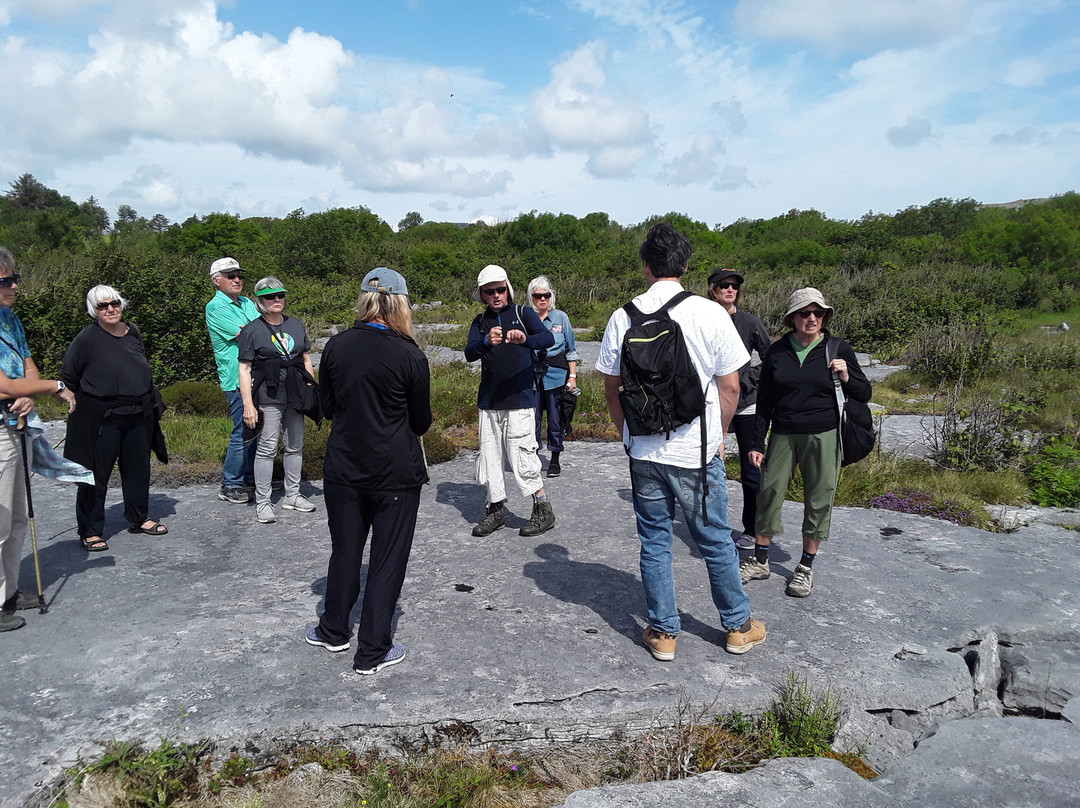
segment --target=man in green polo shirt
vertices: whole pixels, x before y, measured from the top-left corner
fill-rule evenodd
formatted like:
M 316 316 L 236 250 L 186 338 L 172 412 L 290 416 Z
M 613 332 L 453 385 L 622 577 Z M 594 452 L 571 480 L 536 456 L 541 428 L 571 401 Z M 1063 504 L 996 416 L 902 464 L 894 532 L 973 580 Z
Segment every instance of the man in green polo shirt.
M 244 274 L 238 262 L 229 256 L 214 261 L 210 268 L 210 279 L 216 289 L 214 297 L 205 305 L 205 317 L 214 353 L 221 388 L 224 392 L 233 423 L 223 466 L 222 484 L 218 499 L 231 503 L 246 504 L 250 499 L 250 492 L 245 486 L 253 486 L 253 467 L 256 442 L 250 440 L 246 446 L 243 441 L 243 404 L 239 390 L 239 376 L 237 336 L 244 326 L 259 316 L 257 309 L 249 298 L 240 295 Z

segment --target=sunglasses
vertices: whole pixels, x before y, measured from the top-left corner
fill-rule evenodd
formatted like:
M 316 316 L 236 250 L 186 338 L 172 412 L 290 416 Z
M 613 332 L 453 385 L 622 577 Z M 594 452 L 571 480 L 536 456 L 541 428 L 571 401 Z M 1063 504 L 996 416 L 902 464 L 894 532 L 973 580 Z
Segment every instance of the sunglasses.
M 825 311 L 820 309 L 815 310 L 801 310 L 796 312 L 799 317 L 803 319 L 807 319 L 811 317 L 814 317 L 820 320 L 824 317 Z
M 240 273 L 230 273 L 222 276 L 229 280 L 244 280 L 244 275 Z
M 16 284 L 20 281 L 20 274 L 14 273 L 4 277 L 0 277 L 0 287 L 8 288 Z
M 724 289 L 731 289 L 740 290 L 740 284 L 731 282 L 721 282 L 716 284 L 716 288 L 723 290 Z
M 122 309 L 122 301 L 113 299 L 115 300 L 104 301 L 96 304 L 96 310 L 102 311 L 108 308 Z
M 550 299 L 552 295 L 550 292 L 543 293 L 537 292 L 532 293 L 532 299 Z
M 488 289 L 482 289 L 481 294 L 485 295 L 504 294 L 508 291 L 506 286 L 501 286 Z

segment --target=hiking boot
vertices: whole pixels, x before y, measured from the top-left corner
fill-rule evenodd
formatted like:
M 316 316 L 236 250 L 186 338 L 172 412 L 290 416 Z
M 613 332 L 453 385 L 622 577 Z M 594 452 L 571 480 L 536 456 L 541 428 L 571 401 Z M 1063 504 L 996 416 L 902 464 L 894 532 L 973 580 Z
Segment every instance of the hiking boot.
M 785 591 L 786 595 L 799 598 L 808 597 L 811 593 L 813 584 L 812 581 L 813 574 L 811 568 L 800 564 L 796 568 L 789 582 Z
M 305 639 L 308 644 L 324 648 L 329 651 L 334 652 L 341 652 L 349 649 L 349 645 L 348 641 L 342 644 L 333 644 L 322 639 L 317 632 L 317 626 L 313 625 L 308 628 L 305 635 Z
M 763 580 L 769 578 L 771 573 L 768 563 L 762 563 L 758 561 L 754 555 L 750 555 L 740 563 L 740 573 L 743 586 L 750 581 L 759 579 Z
M 402 661 L 406 655 L 406 651 L 403 645 L 394 643 L 380 662 L 373 667 L 364 669 L 354 666 L 354 672 L 361 675 L 372 675 L 387 667 L 394 665 Z
M 532 513 L 528 522 L 520 528 L 519 535 L 525 537 L 537 536 L 549 530 L 555 523 L 555 517 L 550 501 L 545 501 L 534 502 Z
M 37 596 L 17 590 L 15 594 L 2 604 L 2 612 L 9 613 L 19 610 L 23 610 L 35 608 L 39 607 L 39 600 Z
M 222 487 L 219 492 L 218 497 L 219 500 L 235 504 L 247 504 L 250 500 L 250 495 L 244 488 L 236 487 Z
M 293 497 L 286 497 L 281 500 L 281 508 L 288 510 L 294 510 L 305 513 L 310 513 L 316 511 L 316 506 L 300 494 Z
M 756 542 L 755 536 L 747 533 L 733 530 L 731 534 L 733 541 L 738 549 L 746 550 L 750 550 L 754 549 Z
M 12 631 L 22 627 L 26 624 L 26 620 L 21 616 L 16 615 L 13 613 L 2 613 L 0 616 L 0 632 Z
M 552 478 L 560 476 L 561 472 L 561 467 L 559 457 L 560 452 L 552 452 L 551 457 L 546 475 L 547 477 Z
M 486 506 L 485 518 L 472 529 L 472 535 L 478 537 L 483 537 L 489 535 L 498 529 L 500 529 L 505 526 L 504 515 L 504 502 L 491 504 Z
M 659 661 L 671 661 L 675 658 L 676 635 L 657 632 L 650 626 L 646 626 L 642 634 L 642 641 L 655 659 Z
M 276 522 L 276 516 L 272 504 L 268 502 L 257 504 L 256 513 L 257 519 L 260 523 L 267 524 Z
M 726 651 L 733 654 L 743 654 L 753 647 L 762 643 L 766 637 L 766 629 L 764 624 L 750 617 L 740 629 L 729 631 L 727 635 Z

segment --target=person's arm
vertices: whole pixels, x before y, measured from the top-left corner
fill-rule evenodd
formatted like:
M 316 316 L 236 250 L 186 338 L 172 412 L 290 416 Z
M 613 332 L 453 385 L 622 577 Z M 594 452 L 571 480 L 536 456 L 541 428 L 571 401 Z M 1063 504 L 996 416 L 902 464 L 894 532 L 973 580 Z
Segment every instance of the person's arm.
M 34 399 L 29 396 L 21 396 L 13 401 L 9 407 L 10 411 L 18 416 L 24 417 L 34 410 Z M 23 361 L 24 369 L 24 378 L 28 379 L 39 380 L 40 378 L 39 370 L 31 357 L 25 357 Z
M 314 379 L 314 369 L 308 352 L 306 350 L 302 355 L 305 368 L 309 375 L 311 375 Z
M 235 340 L 246 323 L 241 321 L 245 315 L 238 309 L 234 312 L 235 307 L 231 305 L 227 306 L 221 305 L 209 307 L 205 310 L 206 324 L 212 336 L 216 336 L 224 342 Z
M 533 309 L 526 307 L 521 308 L 521 319 L 527 333 L 523 343 L 532 350 L 538 350 L 550 348 L 554 345 L 555 341 L 554 335 L 548 330 Z
M 619 376 L 604 374 L 604 393 L 609 412 L 612 422 L 615 426 L 621 438 L 624 428 L 624 415 L 619 397 L 619 389 L 621 385 L 621 380 Z
M 478 360 L 483 355 L 489 351 L 491 347 L 486 340 L 485 336 L 481 331 L 481 323 L 484 315 L 480 314 L 474 319 L 471 325 L 464 351 L 466 361 L 471 362 Z M 499 332 L 501 335 L 501 328 Z
M 859 364 L 854 352 L 845 341 L 837 340 L 839 347 L 837 351 L 837 358 L 833 359 L 830 368 L 836 372 L 841 382 L 841 386 L 846 397 L 865 403 L 869 401 L 872 391 L 872 387 Z
M 335 409 L 334 391 L 333 382 L 334 377 L 333 368 L 334 336 L 325 344 L 320 362 L 319 390 L 323 416 L 326 420 L 333 420 Z
M 254 429 L 257 423 L 258 413 L 253 403 L 252 386 L 252 363 L 248 361 L 240 361 L 238 366 L 239 390 L 243 405 L 243 421 L 250 429 Z
M 28 379 L 13 379 L 8 377 L 0 370 L 0 398 L 6 398 L 17 399 L 25 397 L 49 394 L 54 394 L 67 403 L 69 413 L 75 410 L 75 396 L 69 389 L 58 390 L 58 380 Z
M 408 391 L 407 408 L 410 427 L 414 434 L 420 436 L 426 433 L 433 422 L 430 401 L 430 373 L 428 363 L 425 357 L 415 361 L 415 378 Z
M 723 430 L 723 437 L 727 434 L 738 403 L 740 392 L 739 371 L 735 371 L 714 378 L 718 390 L 721 410 L 721 418 Z M 723 441 L 722 437 L 721 446 Z
M 577 387 L 576 381 L 577 369 L 579 357 L 576 351 L 576 341 L 574 333 L 568 317 L 563 313 L 563 333 L 565 344 L 565 354 L 569 370 L 567 385 L 568 389 L 573 390 Z

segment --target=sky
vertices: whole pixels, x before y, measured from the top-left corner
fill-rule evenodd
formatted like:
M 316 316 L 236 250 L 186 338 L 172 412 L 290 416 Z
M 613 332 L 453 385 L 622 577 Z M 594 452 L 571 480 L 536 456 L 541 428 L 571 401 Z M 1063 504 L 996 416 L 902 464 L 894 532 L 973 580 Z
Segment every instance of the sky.
M 281 218 L 292 211 L 364 206 L 393 226 L 411 210 L 427 221 L 508 221 L 527 211 L 586 215 L 599 210 L 625 226 L 671 211 L 717 226 L 811 208 L 848 221 L 947 198 L 1001 203 L 1080 190 L 1080 0 L 355 0 L 0 0 L 0 189 L 25 172 L 80 203 L 92 195 L 114 218 L 119 205 L 179 222 L 214 212 Z

